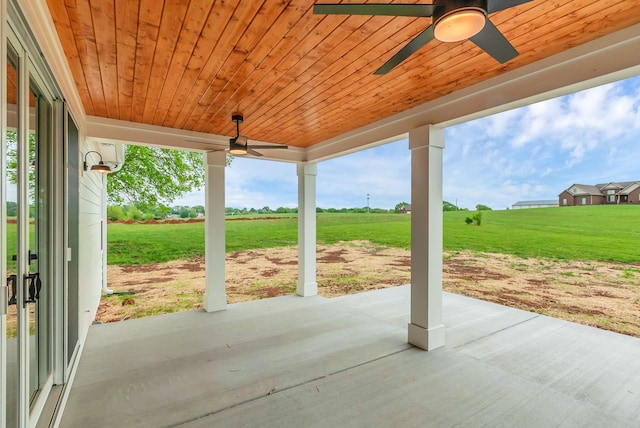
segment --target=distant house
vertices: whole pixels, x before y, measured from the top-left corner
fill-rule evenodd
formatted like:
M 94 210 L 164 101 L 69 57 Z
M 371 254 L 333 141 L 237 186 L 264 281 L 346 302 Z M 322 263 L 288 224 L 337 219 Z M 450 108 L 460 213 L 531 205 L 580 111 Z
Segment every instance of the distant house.
M 398 210 L 399 213 L 410 214 L 411 212 L 411 204 L 404 204 L 406 205 L 401 206 Z
M 559 205 L 557 200 L 532 200 L 530 201 L 519 201 L 512 205 L 512 209 L 524 209 L 535 208 L 556 207 Z
M 617 204 L 627 204 L 640 203 L 640 181 L 633 181 L 631 182 L 614 182 L 592 185 L 574 184 L 562 192 L 559 196 L 559 205 L 564 206 L 587 205 Z

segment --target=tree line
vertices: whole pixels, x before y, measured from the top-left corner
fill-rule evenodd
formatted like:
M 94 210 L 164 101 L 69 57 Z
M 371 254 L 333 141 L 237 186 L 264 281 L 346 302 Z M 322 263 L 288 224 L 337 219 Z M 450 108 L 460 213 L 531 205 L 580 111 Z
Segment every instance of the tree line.
M 262 208 L 239 208 L 229 207 L 225 208 L 226 215 L 239 215 L 262 214 L 298 214 L 298 208 L 279 207 L 275 209 L 266 206 Z M 316 207 L 316 212 L 319 213 L 391 213 L 396 211 L 393 209 L 371 208 L 368 207 L 357 208 L 328 208 Z
M 443 211 L 447 212 L 448 211 L 469 211 L 469 209 L 465 208 L 461 208 L 452 203 L 447 201 L 443 201 Z M 489 211 L 493 209 L 488 206 L 483 204 L 477 204 L 475 208 L 476 208 L 476 211 Z
M 111 221 L 130 220 L 140 221 L 151 220 L 163 220 L 169 218 L 180 218 L 184 219 L 202 217 L 205 215 L 205 209 L 203 205 L 189 206 L 182 206 L 168 207 L 161 205 L 150 208 L 147 204 L 133 205 L 108 205 L 107 210 L 107 219 Z M 243 215 L 272 214 L 298 214 L 298 208 L 280 207 L 273 209 L 267 206 L 260 208 L 244 208 L 226 207 L 225 212 L 226 216 Z M 358 208 L 328 208 L 316 207 L 316 213 L 361 213 L 384 214 L 398 212 L 394 209 L 370 208 L 366 207 Z
M 132 204 L 128 205 L 108 205 L 107 210 L 107 219 L 111 221 L 128 220 L 142 221 L 147 220 L 161 220 L 169 218 L 197 218 L 205 215 L 205 207 L 201 205 L 191 206 L 180 206 L 168 207 L 162 204 L 151 207 L 147 204 Z M 298 214 L 298 208 L 280 207 L 275 209 L 265 206 L 261 208 L 245 208 L 225 207 L 225 214 L 229 216 L 238 215 L 265 214 Z M 316 213 L 375 213 L 384 214 L 401 212 L 402 208 L 411 204 L 400 202 L 392 209 L 362 207 L 358 208 L 316 208 Z M 7 201 L 6 206 L 7 217 L 17 217 L 17 202 Z M 443 201 L 443 211 L 470 211 L 465 208 L 461 208 L 447 201 Z M 478 204 L 475 209 L 479 211 L 492 210 L 486 205 Z
M 140 221 L 153 220 L 163 220 L 169 218 L 180 218 L 185 219 L 203 217 L 205 213 L 204 206 L 200 205 L 191 207 L 187 206 L 176 206 L 171 208 L 161 205 L 151 208 L 145 205 L 141 206 L 131 205 L 109 205 L 107 208 L 107 218 L 109 221 L 130 220 Z

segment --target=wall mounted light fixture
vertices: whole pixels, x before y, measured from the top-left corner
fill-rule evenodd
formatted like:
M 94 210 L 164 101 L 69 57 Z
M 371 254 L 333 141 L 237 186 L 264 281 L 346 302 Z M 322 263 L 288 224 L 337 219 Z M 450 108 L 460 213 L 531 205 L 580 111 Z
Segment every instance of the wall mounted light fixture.
M 91 172 L 109 173 L 112 172 L 112 168 L 108 165 L 103 162 L 102 156 L 99 152 L 95 151 L 90 151 L 85 154 L 84 159 L 84 172 L 90 169 L 87 162 L 87 156 L 91 153 L 97 153 L 100 158 L 98 164 L 95 164 L 90 167 Z

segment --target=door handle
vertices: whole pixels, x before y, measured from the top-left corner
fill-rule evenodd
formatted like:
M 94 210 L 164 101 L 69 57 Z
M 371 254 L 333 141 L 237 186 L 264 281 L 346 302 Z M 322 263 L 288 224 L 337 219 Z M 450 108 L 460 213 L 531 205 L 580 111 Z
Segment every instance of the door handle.
M 15 305 L 17 302 L 16 298 L 17 286 L 17 276 L 12 274 L 7 277 L 7 287 L 9 288 L 10 296 L 9 300 L 8 301 L 8 305 Z
M 38 258 L 37 254 L 33 253 L 32 254 L 30 250 L 28 252 L 28 256 L 29 264 L 31 264 L 31 262 L 38 259 Z M 17 261 L 17 255 L 12 255 L 12 261 Z
M 40 296 L 41 286 L 42 286 L 40 277 L 39 273 L 33 273 L 24 275 L 24 285 L 25 296 L 29 296 L 24 300 L 24 308 L 29 303 L 35 303 L 39 300 Z

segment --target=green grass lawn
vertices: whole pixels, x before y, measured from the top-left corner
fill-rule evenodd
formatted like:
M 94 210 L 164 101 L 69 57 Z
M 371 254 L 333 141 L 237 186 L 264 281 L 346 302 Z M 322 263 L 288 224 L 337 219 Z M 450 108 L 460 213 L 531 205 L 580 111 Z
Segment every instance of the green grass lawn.
M 15 273 L 17 261 L 13 260 L 13 256 L 17 254 L 17 223 L 7 223 L 6 228 L 6 240 L 2 243 L 6 246 L 7 262 L 7 271 L 10 273 Z M 35 227 L 32 223 L 29 227 L 30 248 L 34 248 L 35 244 Z M 15 217 L 8 217 L 8 220 L 15 221 Z
M 461 212 L 449 212 L 444 217 L 444 244 L 446 249 L 453 250 L 465 249 L 486 252 L 512 254 L 524 257 L 543 257 L 567 259 L 596 260 L 609 260 L 623 262 L 640 262 L 640 205 L 604 206 L 548 208 L 484 212 L 482 227 L 472 226 L 464 228 L 458 226 L 468 214 Z
M 622 206 L 568 207 L 519 210 L 484 211 L 482 226 L 466 225 L 464 221 L 470 212 L 444 212 L 444 250 L 465 250 L 511 254 L 523 257 L 540 257 L 589 260 L 609 260 L 627 263 L 640 261 L 640 229 L 637 225 L 640 221 L 640 205 Z M 112 224 L 108 225 L 108 263 L 113 264 L 144 264 L 202 255 L 204 248 L 204 223 L 186 223 L 166 225 Z M 317 239 L 319 243 L 330 244 L 338 241 L 367 240 L 377 244 L 403 248 L 410 248 L 410 215 L 394 214 L 338 214 L 324 213 L 317 216 Z M 297 221 L 295 216 L 284 216 L 275 220 L 226 221 L 226 247 L 228 252 L 240 250 L 297 245 Z

